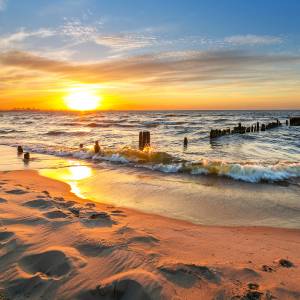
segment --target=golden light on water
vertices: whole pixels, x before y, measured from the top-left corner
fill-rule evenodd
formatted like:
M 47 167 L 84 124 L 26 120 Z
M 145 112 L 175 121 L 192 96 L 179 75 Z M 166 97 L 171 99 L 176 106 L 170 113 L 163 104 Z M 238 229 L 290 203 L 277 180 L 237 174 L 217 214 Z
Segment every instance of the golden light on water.
M 64 179 L 67 180 L 76 181 L 84 179 L 90 177 L 92 174 L 91 168 L 87 166 L 73 166 L 66 168 L 66 169 L 63 175 Z
M 78 185 L 78 182 L 82 180 L 86 179 L 92 176 L 92 168 L 88 166 L 80 165 L 73 165 L 75 166 L 70 166 L 65 168 L 55 169 L 48 169 L 40 170 L 40 174 L 47 177 L 57 180 L 61 181 L 66 182 L 70 185 L 71 189 L 71 191 L 79 197 L 84 198 L 85 198 L 81 190 Z M 74 161 L 68 161 L 71 165 Z
M 101 106 L 101 102 L 102 98 L 101 96 L 97 94 L 95 90 L 86 88 L 78 88 L 76 89 L 72 89 L 70 90 L 68 95 L 64 97 L 64 100 L 68 108 L 72 110 L 83 111 L 95 110 Z

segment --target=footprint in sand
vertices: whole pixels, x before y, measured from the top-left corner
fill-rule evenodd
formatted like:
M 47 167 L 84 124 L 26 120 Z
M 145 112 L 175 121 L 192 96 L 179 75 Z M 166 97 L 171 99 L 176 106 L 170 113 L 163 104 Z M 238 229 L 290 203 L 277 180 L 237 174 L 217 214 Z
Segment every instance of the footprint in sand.
M 86 242 L 78 243 L 74 246 L 78 251 L 84 255 L 90 257 L 94 257 L 109 254 L 113 251 L 113 245 L 112 245 L 105 241 L 84 241 Z
M 206 266 L 201 266 L 193 264 L 185 264 L 177 263 L 175 264 L 170 264 L 159 266 L 158 269 L 170 280 L 182 286 L 187 287 L 191 287 L 196 281 L 201 280 L 205 280 L 217 284 L 220 282 L 220 275 L 214 270 Z
M 49 211 L 51 212 L 44 213 L 44 216 L 50 219 L 63 219 L 68 218 L 68 215 L 63 212 L 59 210 L 55 210 L 53 211 Z
M 84 300 L 109 299 L 131 299 L 140 300 L 163 299 L 167 299 L 166 295 L 173 292 L 165 293 L 167 288 L 168 287 L 163 288 L 160 282 L 160 278 L 156 275 L 146 271 L 142 270 L 135 270 L 117 274 L 104 280 L 94 289 L 81 292 L 77 297 L 77 299 Z
M 54 207 L 52 202 L 48 200 L 42 199 L 36 198 L 38 199 L 28 201 L 23 204 L 25 206 L 38 209 L 46 209 Z
M 14 280 L 10 281 L 5 284 L 5 294 L 7 294 L 7 298 L 3 298 L 3 300 L 16 299 L 55 299 L 55 295 L 57 287 L 57 285 L 55 285 L 55 281 L 50 281 L 46 280 L 39 275 L 37 275 L 30 277 L 21 277 Z
M 20 195 L 28 193 L 28 191 L 20 189 L 14 189 L 6 191 L 7 195 L 8 194 Z
M 77 250 L 73 248 L 62 248 L 58 249 L 52 249 L 39 253 L 23 256 L 18 262 L 19 267 L 27 274 L 20 273 L 20 277 L 5 283 L 5 289 L 10 299 L 56 299 L 56 291 L 59 286 L 58 282 L 65 279 L 66 276 L 71 276 L 76 274 L 78 269 L 83 267 L 87 264 L 80 256 Z
M 6 203 L 8 201 L 5 199 L 0 197 L 0 203 Z
M 64 252 L 57 250 L 48 251 L 36 254 L 25 256 L 19 261 L 19 266 L 26 272 L 33 275 L 38 274 L 42 274 L 48 277 L 59 278 L 67 274 L 71 271 L 71 263 L 70 259 L 66 256 Z
M 139 243 L 150 244 L 154 244 L 159 242 L 159 238 L 158 240 L 156 237 L 149 235 L 146 235 L 142 236 L 135 236 L 131 238 L 128 240 L 128 244 L 131 243 Z
M 85 226 L 90 227 L 96 227 L 94 226 L 103 227 L 110 227 L 113 225 L 117 224 L 117 222 L 111 218 L 111 216 L 105 212 L 101 212 L 91 211 L 86 212 L 82 211 L 81 214 L 81 221 Z

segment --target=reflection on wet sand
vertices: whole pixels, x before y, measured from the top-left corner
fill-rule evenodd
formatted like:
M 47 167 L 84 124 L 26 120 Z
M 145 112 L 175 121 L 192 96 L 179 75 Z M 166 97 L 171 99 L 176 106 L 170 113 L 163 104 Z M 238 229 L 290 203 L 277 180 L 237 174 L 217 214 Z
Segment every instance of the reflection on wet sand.
M 57 169 L 50 169 L 40 170 L 40 174 L 47 177 L 68 183 L 71 187 L 71 191 L 79 197 L 84 198 L 85 198 L 84 194 L 82 193 L 81 189 L 78 185 L 79 181 L 91 177 L 93 173 L 92 168 L 88 166 L 84 165 L 78 165 L 78 161 L 77 163 L 76 161 L 77 165 L 71 165 L 75 163 L 74 161 L 67 161 L 69 162 L 71 166 Z

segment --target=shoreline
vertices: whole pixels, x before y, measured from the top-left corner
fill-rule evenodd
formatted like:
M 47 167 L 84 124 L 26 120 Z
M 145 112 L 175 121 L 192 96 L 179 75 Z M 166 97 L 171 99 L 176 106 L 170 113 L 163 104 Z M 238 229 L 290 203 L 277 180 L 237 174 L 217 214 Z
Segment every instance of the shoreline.
M 18 171 L 0 172 L 1 204 L 0 202 L 1 231 L 0 286 L 7 299 L 64 299 L 115 299 L 115 292 L 139 299 L 275 299 L 299 299 L 300 295 L 299 281 L 300 277 L 300 230 L 264 227 L 237 227 L 196 225 L 188 222 L 80 199 L 71 193 L 67 184 L 41 176 L 35 171 Z M 291 262 L 293 266 L 285 267 L 281 259 Z
M 77 196 L 110 205 L 129 208 L 138 211 L 191 222 L 195 224 L 219 226 L 256 226 L 290 228 L 300 228 L 300 204 L 298 200 L 300 192 L 299 185 L 255 184 L 242 182 L 222 177 L 199 176 L 194 177 L 177 174 L 164 174 L 146 169 L 132 168 L 122 165 L 116 165 L 109 163 L 98 163 L 94 161 L 89 162 L 43 154 L 33 154 L 29 164 L 24 165 L 22 158 L 17 156 L 14 148 L 6 146 L 0 146 L 0 154 L 1 158 L 0 170 L 38 170 L 41 175 L 64 182 L 70 185 Z

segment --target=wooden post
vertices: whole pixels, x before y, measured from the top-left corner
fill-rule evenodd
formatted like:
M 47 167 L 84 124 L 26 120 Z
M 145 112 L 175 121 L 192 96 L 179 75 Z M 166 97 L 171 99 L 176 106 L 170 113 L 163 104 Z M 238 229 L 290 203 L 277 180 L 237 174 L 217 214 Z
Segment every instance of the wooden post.
M 289 124 L 289 121 L 287 119 L 286 121 L 286 126 L 290 125 Z
M 300 126 L 300 117 L 291 117 L 290 120 L 290 126 Z
M 265 131 L 266 129 L 266 128 L 265 124 L 262 124 L 261 127 L 261 131 Z
M 141 131 L 139 134 L 139 150 L 143 151 L 146 146 L 150 146 L 150 132 L 148 131 Z
M 18 146 L 17 149 L 18 154 L 22 154 L 23 153 L 23 149 L 22 146 Z
M 242 133 L 242 128 L 241 123 L 238 123 L 238 133 Z
M 143 132 L 141 132 L 143 131 L 139 132 L 139 150 L 141 150 L 142 151 L 144 147 L 143 144 Z
M 24 155 L 24 160 L 29 160 L 30 158 L 30 153 L 28 152 L 27 151 Z
M 184 147 L 187 148 L 188 144 L 188 140 L 186 136 L 184 139 Z
M 257 122 L 257 131 L 259 131 L 260 127 L 259 126 L 259 122 Z
M 144 132 L 145 138 L 144 148 L 145 147 L 150 147 L 150 133 L 151 132 L 148 131 Z

